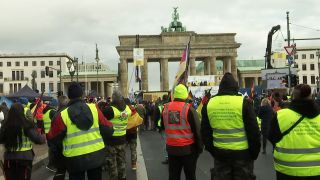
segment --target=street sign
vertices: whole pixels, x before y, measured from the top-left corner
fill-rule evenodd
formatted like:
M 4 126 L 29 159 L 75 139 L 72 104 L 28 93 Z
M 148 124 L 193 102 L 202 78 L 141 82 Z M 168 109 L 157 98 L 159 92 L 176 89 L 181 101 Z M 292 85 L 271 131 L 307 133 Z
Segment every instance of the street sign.
M 288 58 L 288 64 L 291 65 L 292 65 L 294 60 L 293 61 L 293 57 L 289 55 Z
M 290 56 L 294 54 L 295 46 L 296 45 L 293 45 L 289 46 L 285 46 L 284 48 L 288 55 Z

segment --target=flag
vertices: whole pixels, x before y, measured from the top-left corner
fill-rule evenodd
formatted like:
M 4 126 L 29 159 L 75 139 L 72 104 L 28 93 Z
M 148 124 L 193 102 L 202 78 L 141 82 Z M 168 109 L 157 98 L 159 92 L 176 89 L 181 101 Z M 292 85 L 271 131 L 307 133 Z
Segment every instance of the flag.
M 186 84 L 188 76 L 189 59 L 190 51 L 190 39 L 186 47 L 183 52 L 180 62 L 178 71 L 175 77 L 174 83 L 174 87 L 179 84 Z
M 204 104 L 208 103 L 208 102 L 211 97 L 211 89 L 208 90 L 207 91 L 206 89 L 205 94 L 202 99 L 199 105 L 196 110 L 201 121 L 202 118 L 202 116 L 201 112 Z
M 173 87 L 171 93 L 171 101 L 173 101 L 173 94 L 175 86 L 179 85 L 177 84 L 182 84 L 186 85 L 188 77 L 188 72 L 189 62 L 190 48 L 190 44 L 191 36 L 190 39 L 187 45 L 182 54 L 182 56 L 179 64 L 179 68 L 177 72 L 174 80 Z
M 253 100 L 254 94 L 254 81 L 252 81 L 251 92 L 251 97 Z
M 189 91 L 188 98 L 189 100 L 193 100 L 193 95 L 191 91 Z

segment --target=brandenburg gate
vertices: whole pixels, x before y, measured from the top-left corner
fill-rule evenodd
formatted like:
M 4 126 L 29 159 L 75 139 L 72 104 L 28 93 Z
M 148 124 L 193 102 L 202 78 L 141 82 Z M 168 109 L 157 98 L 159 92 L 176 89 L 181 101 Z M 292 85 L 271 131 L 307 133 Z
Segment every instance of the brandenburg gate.
M 235 42 L 235 37 L 236 33 L 199 34 L 192 31 L 183 31 L 185 29 L 179 21 L 179 17 L 175 9 L 173 16 L 173 22 L 171 22 L 169 28 L 162 28 L 162 33 L 159 35 L 139 35 L 139 48 L 144 48 L 144 64 L 141 68 L 142 91 L 148 91 L 148 73 L 152 75 L 153 71 L 152 69 L 148 69 L 148 62 L 160 62 L 160 87 L 162 91 L 168 91 L 169 89 L 168 66 L 169 62 L 180 61 L 183 52 L 190 38 L 190 56 L 189 75 L 196 75 L 196 61 L 204 61 L 204 75 L 216 75 L 217 72 L 216 67 L 216 61 L 218 60 L 223 61 L 223 72 L 231 72 L 237 79 L 237 69 L 236 65 L 237 49 L 242 44 Z M 133 62 L 133 50 L 136 46 L 136 35 L 120 35 L 119 37 L 120 45 L 116 47 L 118 53 L 120 57 L 120 65 L 118 70 L 120 75 L 120 84 L 123 95 L 128 95 L 128 63 Z

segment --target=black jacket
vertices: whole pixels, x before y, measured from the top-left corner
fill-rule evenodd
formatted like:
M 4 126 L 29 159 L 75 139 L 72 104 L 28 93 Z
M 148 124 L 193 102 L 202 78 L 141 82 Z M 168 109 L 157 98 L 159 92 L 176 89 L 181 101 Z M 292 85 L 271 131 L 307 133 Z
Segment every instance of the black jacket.
M 244 126 L 246 133 L 247 138 L 249 147 L 249 149 L 245 150 L 236 150 L 238 151 L 232 150 L 220 149 L 213 146 L 212 128 L 210 125 L 208 116 L 207 111 L 207 104 L 204 105 L 202 109 L 201 133 L 204 144 L 206 150 L 210 152 L 213 157 L 221 160 L 230 159 L 251 159 L 256 160 L 259 154 L 261 145 L 260 140 L 260 133 L 252 103 L 251 103 L 245 98 L 243 102 L 242 113 Z M 235 92 L 229 91 L 221 92 L 215 96 L 232 95 L 239 95 Z
M 166 145 L 166 148 L 169 155 L 181 156 L 188 155 L 193 153 L 198 154 L 202 153 L 203 149 L 203 144 L 201 139 L 200 130 L 200 121 L 197 113 L 195 109 L 191 106 L 190 107 L 187 116 L 189 124 L 190 124 L 191 130 L 193 134 L 194 139 L 194 143 L 190 145 L 186 146 L 172 146 Z M 163 118 L 161 115 L 161 127 L 164 128 Z M 184 100 L 178 99 L 174 99 L 174 101 L 186 102 Z
M 266 106 L 261 106 L 259 110 L 258 116 L 261 120 L 261 131 L 262 135 L 267 136 L 270 128 L 270 124 L 272 117 L 273 119 L 274 113 L 274 112 L 271 106 L 269 105 L 264 105 Z
M 288 108 L 308 118 L 314 118 L 319 115 L 320 112 L 319 107 L 313 100 L 293 100 L 289 105 L 289 107 Z M 268 138 L 269 140 L 273 145 L 273 146 L 281 140 L 283 136 L 280 130 L 277 117 L 277 114 L 276 114 L 271 121 L 269 134 Z

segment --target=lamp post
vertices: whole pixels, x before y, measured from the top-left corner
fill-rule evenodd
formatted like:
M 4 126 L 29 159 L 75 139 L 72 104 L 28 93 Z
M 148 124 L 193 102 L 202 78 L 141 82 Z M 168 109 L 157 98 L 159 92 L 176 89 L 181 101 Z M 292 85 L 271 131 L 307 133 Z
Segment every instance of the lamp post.
M 316 54 L 318 58 L 317 66 L 318 70 L 317 85 L 317 93 L 319 93 L 319 90 L 320 86 L 319 88 L 320 84 L 320 80 L 319 82 L 320 74 L 319 60 L 320 56 L 320 50 L 318 49 L 317 48 Z
M 99 71 L 98 67 L 100 59 L 99 60 L 98 52 L 97 43 L 96 45 L 96 58 L 95 59 L 97 63 L 96 67 L 97 73 L 97 81 L 96 79 L 97 83 L 97 84 L 96 88 L 97 86 L 96 92 L 98 97 L 99 82 L 98 81 L 98 69 Z
M 78 58 L 74 57 L 73 64 L 75 68 L 77 75 L 76 73 L 77 80 L 77 84 L 79 81 L 79 67 Z
M 71 77 L 71 83 L 73 81 L 73 77 L 75 73 L 75 69 L 74 66 L 73 61 L 69 59 L 68 63 L 67 61 L 67 66 L 69 73 Z

